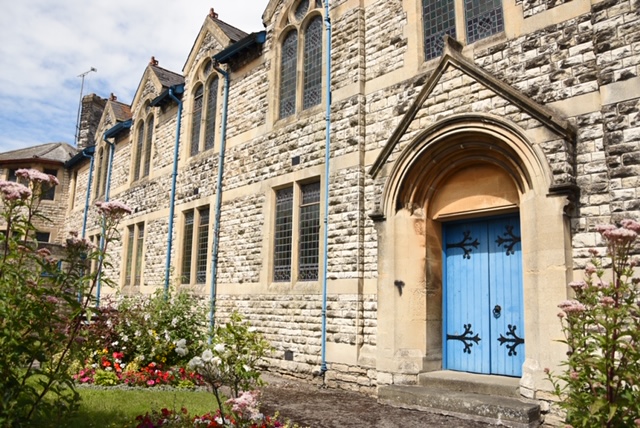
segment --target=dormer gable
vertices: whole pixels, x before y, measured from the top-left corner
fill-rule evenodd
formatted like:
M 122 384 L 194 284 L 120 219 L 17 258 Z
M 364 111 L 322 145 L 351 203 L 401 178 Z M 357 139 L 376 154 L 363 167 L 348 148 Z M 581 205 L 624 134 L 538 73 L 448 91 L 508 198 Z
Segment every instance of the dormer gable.
M 183 68 L 183 73 L 188 76 L 196 66 L 197 67 L 203 56 L 211 57 L 215 53 L 220 51 L 232 44 L 246 37 L 247 33 L 219 19 L 213 8 L 212 8 L 205 19 L 203 24 L 194 43 Z

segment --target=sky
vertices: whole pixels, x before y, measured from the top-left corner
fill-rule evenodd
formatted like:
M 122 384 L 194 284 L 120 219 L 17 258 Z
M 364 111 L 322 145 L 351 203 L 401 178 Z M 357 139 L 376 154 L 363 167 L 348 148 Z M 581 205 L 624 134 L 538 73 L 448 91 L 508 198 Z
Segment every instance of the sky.
M 220 19 L 248 33 L 264 30 L 261 18 L 269 0 L 15 0 L 4 2 L 0 20 L 0 153 L 50 142 L 65 142 L 74 144 L 80 94 L 95 93 L 106 99 L 113 92 L 121 102 L 130 103 L 151 56 L 155 56 L 161 67 L 180 73 L 198 33 L 211 7 L 218 13 Z M 79 76 L 93 68 L 98 71 L 86 73 L 84 80 Z

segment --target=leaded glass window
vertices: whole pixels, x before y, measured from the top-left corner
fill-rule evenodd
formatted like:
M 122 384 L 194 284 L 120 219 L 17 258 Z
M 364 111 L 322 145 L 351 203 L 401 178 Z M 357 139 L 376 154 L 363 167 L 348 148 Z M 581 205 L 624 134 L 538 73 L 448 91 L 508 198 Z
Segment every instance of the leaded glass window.
M 198 230 L 197 253 L 196 281 L 199 285 L 205 283 L 206 278 L 207 258 L 209 226 L 209 207 L 199 210 L 200 217 Z
M 193 98 L 192 123 L 191 143 L 190 150 L 190 155 L 192 156 L 196 155 L 199 151 L 200 133 L 201 121 L 202 117 L 203 97 L 203 86 L 199 85 L 195 91 Z
M 318 16 L 312 19 L 305 32 L 304 51 L 304 75 L 303 98 L 303 110 L 315 105 L 320 104 L 321 100 L 322 78 L 322 18 Z
M 300 22 L 305 16 L 308 11 L 309 7 L 309 0 L 302 0 L 298 5 L 294 13 L 294 16 L 297 22 Z
M 297 70 L 297 52 L 298 36 L 297 31 L 291 30 L 284 39 L 282 46 L 280 78 L 280 99 L 279 118 L 285 118 L 295 113 L 296 103 L 296 86 L 297 82 L 296 78 Z
M 138 231 L 136 247 L 135 273 L 134 285 L 141 285 L 142 265 L 144 244 L 144 224 L 138 224 Z
M 125 261 L 124 282 L 124 286 L 137 286 L 141 285 L 143 264 L 144 242 L 144 238 L 145 232 L 144 223 L 139 223 L 135 225 L 128 226 L 127 231 L 127 241 Z
M 181 284 L 203 284 L 206 282 L 207 264 L 207 256 L 209 240 L 209 233 L 210 211 L 209 205 L 198 209 L 184 212 L 184 220 L 182 256 Z
M 301 194 L 299 242 L 299 270 L 298 279 L 302 281 L 318 279 L 319 242 L 320 222 L 320 183 L 318 182 L 301 186 Z
M 205 150 L 213 148 L 215 139 L 215 124 L 217 109 L 218 78 L 216 76 L 210 80 L 208 88 L 206 120 L 205 141 Z
M 152 148 L 154 125 L 154 117 L 150 116 L 148 119 L 145 138 L 144 163 L 143 177 L 148 176 L 150 172 L 150 168 L 152 153 Z
M 131 279 L 132 277 L 133 257 L 134 251 L 134 245 L 135 231 L 134 226 L 129 226 L 128 229 L 127 252 L 126 258 L 125 273 L 125 285 L 131 285 L 132 283 Z
M 291 258 L 293 231 L 293 186 L 276 191 L 276 204 L 275 215 L 276 219 L 275 226 L 274 270 L 274 276 L 273 280 L 276 282 L 285 282 L 291 280 Z
M 134 163 L 135 161 L 134 168 L 134 181 L 140 178 L 142 159 L 143 152 L 144 138 L 144 123 L 141 123 L 138 128 L 136 149 Z
M 467 38 L 468 43 L 472 43 L 476 41 L 500 32 L 504 30 L 504 21 L 501 0 L 465 0 L 465 15 Z
M 44 200 L 54 200 L 55 198 L 55 186 L 50 186 L 47 184 L 43 184 L 42 186 L 42 190 L 41 199 Z M 51 175 L 55 177 L 57 177 L 57 170 L 55 169 L 45 169 L 42 171 L 46 174 Z
M 191 268 L 192 250 L 193 242 L 194 220 L 194 210 L 185 213 L 184 218 L 184 224 L 183 237 L 184 241 L 183 246 L 182 269 L 182 284 L 190 284 L 191 280 Z
M 455 38 L 456 34 L 455 23 L 455 0 L 423 0 L 424 47 L 425 57 L 425 61 L 442 55 L 444 45 L 443 40 L 445 34 Z

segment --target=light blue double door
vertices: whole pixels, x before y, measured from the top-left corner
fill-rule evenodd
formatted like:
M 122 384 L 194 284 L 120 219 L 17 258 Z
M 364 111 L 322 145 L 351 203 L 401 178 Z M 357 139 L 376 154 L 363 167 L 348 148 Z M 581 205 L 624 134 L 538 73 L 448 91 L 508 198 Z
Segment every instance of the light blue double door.
M 443 334 L 444 350 L 443 364 L 446 369 L 479 373 L 513 376 L 521 376 L 524 357 L 524 328 L 521 245 L 519 216 L 515 215 L 474 221 L 457 222 L 445 225 L 443 232 L 444 251 L 444 330 Z

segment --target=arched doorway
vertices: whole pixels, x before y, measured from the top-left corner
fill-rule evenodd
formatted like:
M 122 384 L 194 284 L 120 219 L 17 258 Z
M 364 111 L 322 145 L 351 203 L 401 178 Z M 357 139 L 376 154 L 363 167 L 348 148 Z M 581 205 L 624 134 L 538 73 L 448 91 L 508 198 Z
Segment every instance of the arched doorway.
M 453 172 L 439 183 L 427 211 L 429 218 L 434 221 L 444 220 L 442 229 L 443 309 L 443 368 L 477 373 L 521 376 L 524 359 L 524 314 L 521 242 L 518 189 L 509 175 L 497 166 L 482 161 Z
M 562 354 L 561 346 L 555 346 L 550 333 L 558 332 L 555 301 L 565 299 L 567 278 L 571 268 L 569 226 L 563 210 L 567 199 L 550 194 L 552 174 L 544 156 L 521 130 L 496 118 L 479 115 L 451 118 L 422 131 L 398 154 L 386 176 L 380 207 L 385 216 L 378 223 L 379 250 L 377 370 L 405 375 L 429 371 L 447 369 L 521 377 L 521 383 L 534 390 L 544 382 L 543 368 Z M 478 234 L 478 245 L 466 259 L 464 249 L 466 232 Z M 483 261 L 467 272 L 454 264 L 456 256 L 463 262 Z M 456 362 L 450 358 L 456 354 L 479 359 L 471 364 Z M 480 297 L 462 294 L 481 283 Z M 479 311 L 456 312 L 463 303 Z M 478 343 L 457 340 L 478 334 Z M 393 290 L 393 283 L 403 288 Z M 453 271 L 457 276 L 447 277 Z

